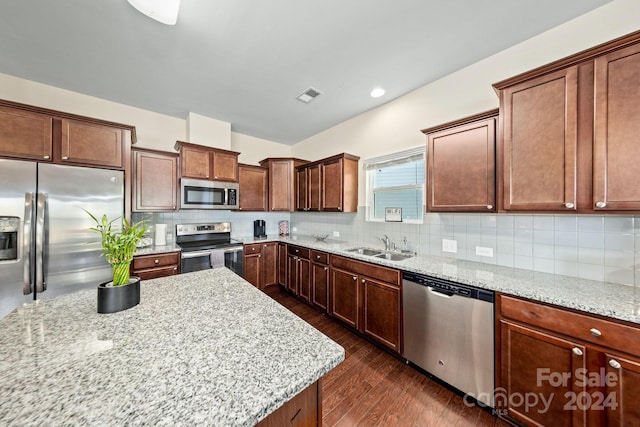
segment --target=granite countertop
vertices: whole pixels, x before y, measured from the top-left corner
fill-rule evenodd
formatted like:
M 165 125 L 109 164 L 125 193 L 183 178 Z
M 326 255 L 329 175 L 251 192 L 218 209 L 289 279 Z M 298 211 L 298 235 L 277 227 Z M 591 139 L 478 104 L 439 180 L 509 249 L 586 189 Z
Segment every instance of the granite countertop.
M 110 314 L 96 314 L 96 290 L 86 290 L 20 307 L 0 321 L 0 425 L 202 425 L 251 426 L 265 417 L 344 360 L 344 349 L 229 270 L 220 268 L 141 282 L 141 304 L 126 311 Z
M 347 252 L 347 249 L 364 246 L 354 242 L 329 240 L 318 242 L 313 237 L 296 235 L 285 237 L 268 235 L 266 239 L 242 238 L 245 243 L 272 241 L 280 241 L 406 271 L 432 276 L 503 293 L 613 318 L 640 324 L 640 289 L 632 285 L 624 285 L 506 267 L 444 257 L 419 255 L 402 261 L 393 261 Z
M 169 244 L 165 245 L 159 246 L 152 245 L 136 249 L 133 256 L 149 255 L 160 254 L 164 253 L 177 252 L 181 251 L 180 247 L 174 244 Z

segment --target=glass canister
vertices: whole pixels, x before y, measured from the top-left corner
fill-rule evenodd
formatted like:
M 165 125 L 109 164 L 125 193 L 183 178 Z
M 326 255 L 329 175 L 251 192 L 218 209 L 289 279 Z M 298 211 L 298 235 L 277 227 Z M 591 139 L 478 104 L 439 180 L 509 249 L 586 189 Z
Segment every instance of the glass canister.
M 289 221 L 285 220 L 281 220 L 283 221 L 279 221 L 278 226 L 279 224 L 279 235 L 282 236 L 288 236 L 289 234 Z

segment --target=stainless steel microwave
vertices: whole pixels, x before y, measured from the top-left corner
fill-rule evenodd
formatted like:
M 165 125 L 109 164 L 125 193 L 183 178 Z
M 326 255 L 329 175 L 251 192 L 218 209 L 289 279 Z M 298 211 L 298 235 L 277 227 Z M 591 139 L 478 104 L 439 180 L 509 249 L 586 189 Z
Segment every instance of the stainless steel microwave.
M 239 195 L 239 184 L 230 182 L 200 180 L 181 178 L 181 209 L 227 209 L 229 210 L 238 209 Z

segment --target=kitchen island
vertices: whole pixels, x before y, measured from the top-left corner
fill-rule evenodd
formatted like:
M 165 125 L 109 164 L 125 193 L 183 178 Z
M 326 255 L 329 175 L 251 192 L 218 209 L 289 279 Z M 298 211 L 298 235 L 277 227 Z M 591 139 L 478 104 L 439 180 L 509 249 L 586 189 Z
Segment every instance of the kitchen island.
M 311 385 L 344 360 L 344 349 L 229 270 L 220 268 L 141 282 L 141 304 L 126 311 L 110 314 L 96 313 L 96 290 L 82 291 L 18 308 L 0 322 L 0 425 L 206 425 L 251 426 L 263 419 Z

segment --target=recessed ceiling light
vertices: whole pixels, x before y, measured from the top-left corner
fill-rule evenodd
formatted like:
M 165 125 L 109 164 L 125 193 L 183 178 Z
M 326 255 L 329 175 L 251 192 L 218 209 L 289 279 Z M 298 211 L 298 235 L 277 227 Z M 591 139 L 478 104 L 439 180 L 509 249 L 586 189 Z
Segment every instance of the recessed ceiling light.
M 180 0 L 165 0 L 161 1 L 155 0 L 128 0 L 129 3 L 140 12 L 155 20 L 167 25 L 176 25 L 180 4 Z
M 308 103 L 318 96 L 322 94 L 324 92 L 319 91 L 319 90 L 312 87 L 309 87 L 302 93 L 296 97 L 299 101 L 306 103 Z
M 376 87 L 370 92 L 370 96 L 374 98 L 377 98 L 382 96 L 385 94 L 385 90 L 384 89 L 380 87 Z

